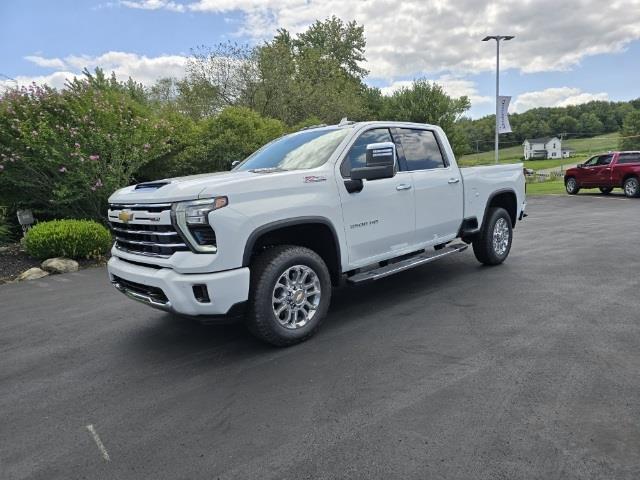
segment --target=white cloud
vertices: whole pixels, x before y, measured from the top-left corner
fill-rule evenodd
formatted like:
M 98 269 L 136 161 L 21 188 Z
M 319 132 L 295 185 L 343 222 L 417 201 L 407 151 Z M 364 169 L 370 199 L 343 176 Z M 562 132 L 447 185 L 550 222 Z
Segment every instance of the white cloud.
M 8 80 L 0 82 L 0 86 L 7 87 L 18 85 L 27 85 L 33 82 L 40 84 L 47 84 L 53 87 L 62 88 L 66 80 L 82 74 L 82 70 L 86 68 L 91 71 L 98 67 L 102 68 L 107 75 L 114 72 L 119 80 L 126 81 L 129 77 L 145 85 L 151 85 L 161 77 L 173 77 L 180 78 L 184 76 L 187 57 L 179 55 L 168 55 L 153 57 L 124 52 L 111 51 L 95 57 L 84 55 L 74 55 L 68 56 L 63 59 L 57 58 L 47 58 L 36 56 L 24 57 L 40 66 L 61 69 L 49 75 L 29 76 L 19 76 L 15 78 L 15 82 Z
M 165 0 L 121 0 L 120 4 L 126 7 L 130 8 L 146 10 L 154 10 L 163 9 L 178 12 L 184 12 L 186 9 L 184 5 L 173 1 Z
M 560 107 L 585 103 L 596 100 L 607 101 L 609 98 L 607 93 L 592 93 L 582 92 L 579 88 L 563 87 L 557 88 L 549 88 L 544 90 L 529 92 L 519 95 L 513 103 L 512 108 L 513 112 L 521 113 L 532 108 L 543 107 Z
M 29 61 L 39 66 L 47 68 L 52 68 L 63 69 L 66 67 L 64 62 L 58 58 L 45 58 L 40 56 L 34 55 L 26 56 L 24 58 Z
M 49 75 L 31 76 L 17 76 L 11 80 L 0 79 L 0 91 L 6 88 L 11 88 L 17 86 L 27 86 L 34 82 L 37 84 L 46 84 L 52 87 L 60 89 L 63 88 L 67 80 L 73 79 L 77 74 L 67 71 L 58 71 Z
M 527 72 L 568 70 L 588 56 L 621 51 L 632 41 L 640 38 L 640 0 L 611 0 L 604 5 L 600 0 L 586 0 L 567 2 L 552 0 L 525 1 L 497 0 L 482 2 L 475 0 L 406 0 L 399 2 L 392 0 L 349 1 L 341 0 L 193 0 L 180 3 L 162 0 L 122 1 L 125 6 L 151 9 L 164 8 L 168 10 L 223 13 L 236 11 L 244 13 L 244 24 L 239 30 L 258 39 L 268 37 L 280 26 L 297 33 L 314 21 L 334 15 L 344 19 L 354 19 L 364 26 L 367 39 L 367 65 L 373 77 L 391 80 L 402 76 L 443 72 L 472 73 L 492 70 L 495 65 L 495 44 L 480 42 L 485 35 L 498 33 L 517 35 L 516 39 L 504 45 L 501 58 L 503 66 Z
M 479 95 L 476 84 L 472 81 L 450 75 L 444 75 L 436 79 L 430 81 L 439 84 L 448 95 L 454 98 L 458 98 L 462 96 L 468 96 L 473 106 L 474 105 L 492 102 L 492 98 Z M 381 88 L 382 95 L 391 95 L 396 91 L 404 87 L 411 87 L 412 81 L 401 80 L 393 82 L 387 86 Z

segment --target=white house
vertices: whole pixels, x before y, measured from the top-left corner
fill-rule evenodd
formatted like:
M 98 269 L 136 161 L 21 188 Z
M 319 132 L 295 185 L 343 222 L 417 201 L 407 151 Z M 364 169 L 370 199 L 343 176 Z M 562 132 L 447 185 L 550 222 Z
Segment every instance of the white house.
M 542 138 L 527 139 L 523 142 L 524 150 L 524 156 L 525 160 L 534 159 L 545 159 L 560 158 L 563 156 L 563 152 L 560 139 L 556 137 L 544 137 Z

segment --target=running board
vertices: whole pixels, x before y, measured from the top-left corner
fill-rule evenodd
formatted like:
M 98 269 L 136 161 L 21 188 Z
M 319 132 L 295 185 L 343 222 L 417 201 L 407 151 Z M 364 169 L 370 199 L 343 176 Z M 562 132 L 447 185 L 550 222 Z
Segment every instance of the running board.
M 449 245 L 441 249 L 433 251 L 423 252 L 409 258 L 374 269 L 355 274 L 346 280 L 351 283 L 359 283 L 371 280 L 377 280 L 388 276 L 397 273 L 434 261 L 452 254 L 459 253 L 467 249 L 469 245 L 463 244 Z

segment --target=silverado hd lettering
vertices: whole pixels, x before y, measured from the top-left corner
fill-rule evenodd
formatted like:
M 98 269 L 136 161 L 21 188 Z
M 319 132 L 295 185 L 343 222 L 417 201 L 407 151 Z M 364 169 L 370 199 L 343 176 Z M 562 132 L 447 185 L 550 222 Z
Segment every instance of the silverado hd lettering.
M 108 266 L 111 283 L 124 294 L 149 306 L 205 321 L 241 317 L 256 336 L 275 345 L 289 345 L 304 340 L 316 332 L 327 313 L 333 286 L 373 281 L 465 250 L 470 243 L 477 259 L 488 266 L 502 263 L 508 256 L 516 223 L 525 217 L 525 190 L 522 164 L 459 168 L 444 132 L 437 126 L 400 122 L 342 122 L 338 125 L 310 128 L 274 140 L 238 164 L 231 171 L 143 183 L 118 190 L 110 197 L 108 217 L 116 240 Z

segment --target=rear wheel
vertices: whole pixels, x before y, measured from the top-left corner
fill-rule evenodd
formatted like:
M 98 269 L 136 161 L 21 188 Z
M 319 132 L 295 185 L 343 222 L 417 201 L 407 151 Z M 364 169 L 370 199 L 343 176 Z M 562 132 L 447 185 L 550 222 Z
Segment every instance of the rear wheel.
M 251 332 L 260 339 L 277 346 L 288 346 L 305 340 L 316 332 L 327 313 L 331 296 L 331 286 L 330 275 L 326 265 L 320 256 L 310 249 L 297 246 L 276 246 L 266 250 L 256 258 L 251 267 L 251 284 L 247 325 Z
M 473 241 L 473 251 L 478 261 L 486 265 L 497 265 L 502 263 L 509 255 L 513 237 L 511 219 L 507 211 L 500 207 L 493 207 L 487 213 L 487 217 L 478 236 Z
M 637 177 L 631 177 L 626 179 L 623 185 L 624 192 L 627 197 L 638 197 L 640 194 L 640 183 Z
M 599 189 L 603 195 L 604 194 L 607 195 L 611 193 L 613 189 L 613 187 L 599 187 Z
M 571 177 L 570 177 L 566 180 L 565 185 L 565 187 L 568 194 L 573 195 L 577 194 L 578 193 L 580 189 L 577 182 L 575 178 Z

